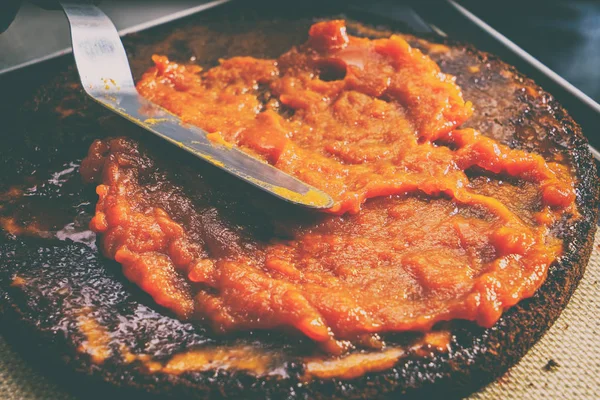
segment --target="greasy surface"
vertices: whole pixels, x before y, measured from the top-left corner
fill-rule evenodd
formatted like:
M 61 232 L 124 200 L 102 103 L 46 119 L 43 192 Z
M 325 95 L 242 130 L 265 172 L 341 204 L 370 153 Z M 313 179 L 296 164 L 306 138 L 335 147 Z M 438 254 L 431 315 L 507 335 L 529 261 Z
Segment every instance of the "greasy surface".
M 381 341 L 363 337 L 368 334 L 429 329 L 437 322 L 458 319 L 472 320 L 490 328 L 505 309 L 532 295 L 545 279 L 548 266 L 562 251 L 562 243 L 548 228 L 560 218 L 576 218 L 574 183 L 567 164 L 547 163 L 541 156 L 504 145 L 472 129 L 456 130 L 472 113 L 471 105 L 463 100 L 453 76 L 441 73 L 438 66 L 399 36 L 374 40 L 348 36 L 344 20 L 313 24 L 306 43 L 283 54 L 276 60 L 239 57 L 221 61 L 219 66 L 202 73 L 197 66 L 180 66 L 156 55 L 156 66 L 137 84 L 142 94 L 200 127 L 261 156 L 274 165 L 331 194 L 337 203 L 329 213 L 354 215 L 322 216 L 310 214 L 298 221 L 288 217 L 289 211 L 272 212 L 258 220 L 243 202 L 232 206 L 212 195 L 212 186 L 176 177 L 135 142 L 125 139 L 94 142 L 80 169 L 85 180 L 100 183 L 96 190 L 100 198 L 90 227 L 101 236 L 103 254 L 123 265 L 124 275 L 182 318 L 207 319 L 217 331 L 292 328 L 319 342 L 345 338 L 369 346 L 381 346 Z M 330 351 L 342 352 L 347 343 L 330 344 Z
M 495 59 L 462 47 L 428 46 L 416 39 L 408 40 L 431 55 L 444 71 L 455 75 L 465 97 L 473 101 L 476 111 L 467 124 L 514 148 L 534 149 L 548 160 L 564 158 L 573 162 L 578 177 L 576 188 L 579 220 L 561 220 L 552 228 L 565 242 L 565 253 L 550 267 L 548 279 L 533 297 L 508 310 L 492 328 L 486 330 L 470 324 L 452 325 L 451 352 L 401 357 L 393 368 L 350 380 L 311 380 L 300 385 L 305 367 L 300 355 L 311 353 L 306 341 L 287 335 L 253 333 L 236 337 L 214 336 L 201 326 L 178 321 L 123 279 L 119 266 L 98 255 L 87 227 L 97 195 L 82 184 L 76 169 L 94 139 L 126 133 L 139 138 L 140 133 L 88 100 L 78 87 L 75 69 L 61 72 L 19 111 L 15 113 L 13 96 L 1 110 L 10 130 L 0 149 L 0 197 L 4 231 L 0 244 L 3 267 L 0 271 L 0 292 L 4 318 L 2 322 L 22 349 L 29 349 L 34 364 L 42 359 L 56 367 L 66 361 L 72 370 L 83 372 L 91 378 L 69 375 L 64 384 L 80 386 L 87 396 L 100 393 L 96 382 L 105 381 L 120 388 L 116 391 L 107 390 L 112 398 L 130 398 L 133 394 L 122 387 L 139 388 L 156 393 L 180 397 L 331 398 L 379 398 L 390 392 L 416 395 L 465 393 L 491 380 L 517 361 L 555 319 L 568 300 L 586 264 L 595 227 L 597 189 L 594 166 L 578 128 L 561 107 L 535 85 Z M 186 63 L 193 56 L 210 68 L 219 59 L 245 54 L 257 57 L 275 57 L 304 40 L 312 18 L 303 18 L 301 10 L 280 14 L 273 8 L 254 11 L 234 6 L 125 40 L 137 78 L 148 68 L 152 53 L 167 54 L 170 59 Z M 203 348 L 241 345 L 272 350 L 285 360 L 280 366 L 286 375 L 257 378 L 243 371 L 198 371 L 175 375 L 148 372 L 146 359 L 151 358 L 162 366 L 179 354 Z M 203 169 L 202 164 L 145 135 L 143 140 L 155 152 L 177 161 L 172 171 L 209 182 L 216 196 L 234 192 L 247 204 L 247 188 L 226 176 Z M 96 342 L 101 353 L 107 345 L 111 352 L 101 365 L 93 363 L 88 353 L 81 351 L 85 336 L 81 331 L 82 309 L 102 327 L 108 337 Z M 352 31 L 363 34 L 389 36 L 390 32 L 372 31 L 352 23 Z M 390 348 L 415 340 L 408 337 L 387 337 Z M 279 206 L 257 192 L 255 199 L 264 208 Z
M 510 398 L 530 399 L 579 398 L 589 399 L 600 398 L 600 333 L 600 322 L 595 317 L 600 299 L 595 296 L 600 285 L 600 236 L 596 235 L 591 257 L 585 273 L 570 301 L 555 323 L 547 332 L 510 371 L 478 393 L 468 397 L 469 400 L 492 400 Z M 44 400 L 50 397 L 57 400 L 91 399 L 89 395 L 81 394 L 66 396 L 70 391 L 58 385 L 51 379 L 38 373 L 38 369 L 12 346 L 0 336 L 0 398 L 7 400 Z M 548 371 L 547 365 L 550 359 L 559 364 Z

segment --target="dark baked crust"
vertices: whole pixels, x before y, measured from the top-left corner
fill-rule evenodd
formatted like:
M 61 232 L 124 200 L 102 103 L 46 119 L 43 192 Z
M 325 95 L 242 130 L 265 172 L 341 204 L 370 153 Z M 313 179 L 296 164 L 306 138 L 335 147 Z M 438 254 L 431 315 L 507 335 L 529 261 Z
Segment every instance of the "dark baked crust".
M 124 344 L 133 352 L 151 353 L 159 360 L 199 345 L 236 342 L 243 339 L 212 337 L 204 328 L 181 322 L 154 306 L 146 296 L 122 278 L 117 265 L 104 259 L 89 244 L 40 237 L 34 230 L 3 232 L 0 238 L 0 305 L 3 311 L 3 326 L 10 326 L 14 340 L 29 348 L 36 342 L 35 351 L 51 359 L 63 359 L 71 369 L 87 375 L 90 382 L 107 382 L 117 387 L 139 388 L 153 393 L 204 398 L 208 396 L 240 398 L 371 398 L 403 393 L 408 397 L 443 393 L 445 397 L 468 393 L 501 375 L 524 355 L 561 313 L 582 275 L 590 255 L 596 226 L 598 190 L 595 166 L 579 127 L 555 101 L 532 82 L 496 58 L 466 46 L 448 44 L 450 49 L 434 48 L 414 37 L 411 43 L 429 53 L 445 71 L 456 75 L 467 99 L 475 102 L 476 114 L 468 124 L 509 145 L 538 152 L 550 159 L 559 153 L 571 161 L 578 180 L 576 196 L 581 218 L 562 221 L 555 228 L 565 242 L 565 254 L 551 266 L 547 281 L 535 296 L 510 309 L 492 329 L 483 329 L 467 322 L 454 325 L 451 352 L 401 359 L 394 368 L 350 381 L 312 381 L 298 385 L 302 367 L 291 358 L 287 365 L 289 379 L 255 378 L 241 372 L 200 372 L 178 375 L 148 374 L 135 362 L 128 364 L 113 356 L 100 365 L 93 363 L 88 354 L 78 349 L 84 338 L 76 322 L 85 311 L 110 332 L 110 347 L 115 349 Z M 49 231 L 56 231 L 75 219 L 75 226 L 85 224 L 93 212 L 94 190 L 82 184 L 75 169 L 49 181 L 50 173 L 68 169 L 79 162 L 93 139 L 128 132 L 135 136 L 141 134 L 87 99 L 78 87 L 75 71 L 71 66 L 43 88 L 15 114 L 3 116 L 11 130 L 5 133 L 6 143 L 0 150 L 1 217 L 14 216 L 31 227 L 51 219 Z M 233 5 L 175 25 L 130 37 L 125 41 L 136 77 L 149 66 L 152 52 L 163 53 L 176 60 L 187 60 L 192 54 L 209 66 L 219 58 L 236 55 L 275 56 L 303 40 L 312 19 L 298 15 L 291 19 L 276 18 L 265 10 L 252 11 Z M 263 346 L 287 347 L 286 338 L 269 335 L 252 340 Z M 10 197 L 10 187 L 30 187 L 36 183 L 36 192 Z M 352 28 L 360 34 L 390 35 L 355 24 Z M 14 282 L 15 275 L 24 282 Z

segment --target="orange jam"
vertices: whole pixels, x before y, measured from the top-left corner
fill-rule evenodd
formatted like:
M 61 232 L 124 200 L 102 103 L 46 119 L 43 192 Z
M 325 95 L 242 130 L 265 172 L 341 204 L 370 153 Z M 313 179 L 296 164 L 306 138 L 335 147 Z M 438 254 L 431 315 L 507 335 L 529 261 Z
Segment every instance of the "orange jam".
M 235 57 L 205 71 L 197 65 L 179 65 L 162 56 L 153 56 L 155 64 L 138 83 L 138 90 L 145 97 L 207 131 L 220 142 L 237 147 L 330 194 L 336 204 L 319 217 L 300 222 L 274 212 L 262 223 L 274 226 L 267 237 L 241 217 L 229 217 L 235 207 L 250 215 L 255 212 L 249 200 L 231 207 L 207 196 L 208 200 L 185 194 L 196 184 L 179 182 L 168 174 L 154 170 L 154 162 L 135 141 L 123 138 L 95 142 L 80 170 L 87 180 L 101 183 L 96 190 L 100 197 L 91 227 L 101 234 L 104 254 L 122 264 L 125 276 L 181 317 L 207 320 L 219 331 L 284 328 L 298 331 L 317 342 L 330 343 L 336 339 L 365 344 L 371 334 L 412 330 L 426 331 L 439 321 L 467 318 L 489 328 L 505 310 L 533 294 L 545 279 L 548 267 L 562 252 L 562 242 L 551 234 L 549 227 L 566 212 L 575 213 L 573 181 L 568 168 L 528 152 L 511 149 L 471 129 L 458 129 L 474 113 L 472 104 L 464 99 L 454 77 L 443 73 L 435 62 L 398 36 L 374 40 L 348 36 L 343 20 L 313 24 L 307 42 L 275 59 Z M 210 184 L 198 189 L 210 194 Z

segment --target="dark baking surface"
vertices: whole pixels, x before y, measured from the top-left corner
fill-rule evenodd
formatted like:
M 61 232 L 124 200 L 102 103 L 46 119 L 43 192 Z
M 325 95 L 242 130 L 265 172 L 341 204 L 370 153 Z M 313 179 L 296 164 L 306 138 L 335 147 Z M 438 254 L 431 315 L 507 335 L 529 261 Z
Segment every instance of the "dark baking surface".
M 81 232 L 76 241 L 3 233 L 0 239 L 0 299 L 3 332 L 35 363 L 47 362 L 51 367 L 69 365 L 56 371 L 63 381 L 73 381 L 69 371 L 77 371 L 76 382 L 66 383 L 86 397 L 127 397 L 131 392 L 111 389 L 113 385 L 131 388 L 141 387 L 156 394 L 185 395 L 193 397 L 320 398 L 371 398 L 389 393 L 417 396 L 439 393 L 458 396 L 472 391 L 499 376 L 518 360 L 557 318 L 581 278 L 590 253 L 597 215 L 596 170 L 580 131 L 563 109 L 546 94 L 533 98 L 520 89 L 534 84 L 516 73 L 508 79 L 502 74 L 511 68 L 494 58 L 459 45 L 449 53 L 431 54 L 444 70 L 457 76 L 466 98 L 474 102 L 477 112 L 468 124 L 513 147 L 536 149 L 549 158 L 560 152 L 572 160 L 578 175 L 577 200 L 583 217 L 576 221 L 564 221 L 556 227 L 565 240 L 565 256 L 552 265 L 548 280 L 534 297 L 509 310 L 492 329 L 483 329 L 467 323 L 456 325 L 450 353 L 403 359 L 392 369 L 350 381 L 314 381 L 299 386 L 297 379 L 302 369 L 291 354 L 286 365 L 289 379 L 255 378 L 244 373 L 210 372 L 178 375 L 146 374 L 135 363 L 125 364 L 117 355 L 98 366 L 78 348 L 84 339 L 78 328 L 77 320 L 84 312 L 110 331 L 112 349 L 124 343 L 134 352 L 149 353 L 162 360 L 193 346 L 241 341 L 285 351 L 292 340 L 276 335 L 260 335 L 243 338 L 217 338 L 201 327 L 178 321 L 156 307 L 144 294 L 123 279 L 118 266 L 99 255 L 85 229 L 96 200 L 93 187 L 83 185 L 76 170 L 93 139 L 122 134 L 141 135 L 135 129 L 87 99 L 78 86 L 71 60 L 61 59 L 40 69 L 24 71 L 3 82 L 9 89 L 3 97 L 0 160 L 0 192 L 4 195 L 16 185 L 25 189 L 25 196 L 2 200 L 1 216 L 17 216 L 20 222 L 37 223 L 49 232 Z M 181 62 L 193 57 L 204 66 L 214 65 L 218 58 L 244 54 L 270 58 L 303 41 L 313 17 L 338 15 L 340 8 L 320 9 L 319 16 L 309 9 L 263 9 L 235 4 L 127 38 L 125 42 L 136 78 L 150 65 L 150 54 L 161 53 Z M 34 95 L 14 93 L 23 84 L 16 79 L 33 73 L 36 82 L 47 80 Z M 149 146 L 159 147 L 163 153 L 177 155 L 180 164 L 204 168 L 161 142 L 148 139 Z M 27 283 L 17 286 L 10 285 L 17 274 Z M 475 74 L 467 72 L 471 65 L 480 65 L 481 71 Z

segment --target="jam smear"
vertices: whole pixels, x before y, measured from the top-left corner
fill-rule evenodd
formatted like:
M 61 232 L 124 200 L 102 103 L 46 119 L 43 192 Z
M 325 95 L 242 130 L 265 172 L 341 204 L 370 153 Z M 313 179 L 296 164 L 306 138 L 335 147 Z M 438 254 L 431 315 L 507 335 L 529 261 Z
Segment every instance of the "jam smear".
M 505 146 L 472 129 L 459 129 L 474 112 L 471 103 L 464 100 L 454 77 L 443 73 L 435 62 L 398 36 L 373 40 L 348 35 L 343 21 L 326 21 L 311 26 L 308 41 L 275 59 L 231 58 L 206 71 L 195 65 L 181 65 L 154 55 L 155 64 L 138 83 L 139 93 L 221 140 L 266 161 L 331 195 L 336 204 L 317 219 L 299 222 L 273 211 L 265 223 L 273 226 L 271 237 L 256 233 L 254 225 L 229 218 L 231 208 L 216 197 L 204 196 L 202 201 L 188 195 L 189 188 L 200 183 L 178 180 L 155 164 L 154 157 L 133 139 L 119 138 L 94 142 L 80 169 L 85 179 L 98 184 L 99 201 L 90 227 L 101 235 L 103 253 L 122 264 L 125 276 L 150 294 L 157 302 L 184 318 L 208 320 L 218 331 L 283 328 L 296 330 L 334 352 L 333 340 L 366 343 L 370 334 L 415 330 L 427 331 L 437 322 L 464 318 L 490 328 L 507 308 L 532 295 L 545 280 L 549 264 L 562 253 L 562 242 L 550 234 L 549 226 L 565 213 L 576 214 L 573 180 L 566 165 L 546 162 L 541 156 Z M 255 212 L 251 201 L 240 201 L 234 206 L 248 214 Z M 205 184 L 199 190 L 211 193 L 211 185 Z

